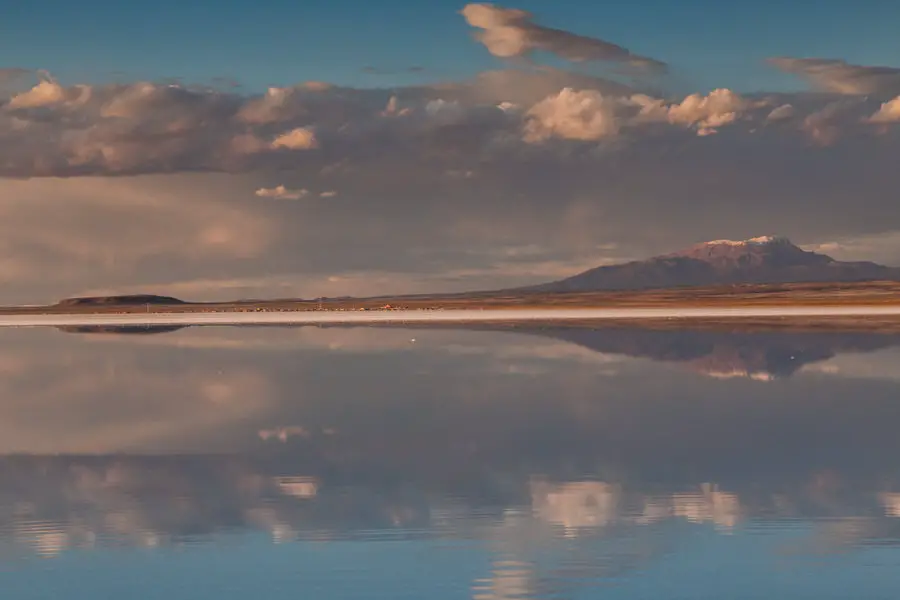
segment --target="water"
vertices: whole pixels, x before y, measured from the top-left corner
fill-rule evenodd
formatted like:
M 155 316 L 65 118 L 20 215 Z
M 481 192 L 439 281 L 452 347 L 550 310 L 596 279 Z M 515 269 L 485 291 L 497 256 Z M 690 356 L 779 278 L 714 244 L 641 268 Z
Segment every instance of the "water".
M 0 330 L 0 584 L 5 599 L 166 598 L 443 598 L 894 599 L 900 584 L 900 335 L 756 333 L 555 327 L 483 328 L 478 330 L 364 327 L 205 327 L 155 333 L 87 333 L 46 329 Z

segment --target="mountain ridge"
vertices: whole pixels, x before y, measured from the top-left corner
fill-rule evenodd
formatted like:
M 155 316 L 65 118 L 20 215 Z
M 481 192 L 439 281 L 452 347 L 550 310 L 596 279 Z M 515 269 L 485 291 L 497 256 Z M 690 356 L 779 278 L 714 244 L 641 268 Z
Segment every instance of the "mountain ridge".
M 503 291 L 555 293 L 618 290 L 631 290 L 698 287 L 728 284 L 772 284 L 783 283 L 889 281 L 900 280 L 900 269 L 866 261 L 839 261 L 827 255 L 804 250 L 783 236 L 762 236 L 743 240 L 716 240 L 696 244 L 675 252 L 654 256 L 646 259 L 592 268 L 569 277 L 541 284 L 520 287 Z

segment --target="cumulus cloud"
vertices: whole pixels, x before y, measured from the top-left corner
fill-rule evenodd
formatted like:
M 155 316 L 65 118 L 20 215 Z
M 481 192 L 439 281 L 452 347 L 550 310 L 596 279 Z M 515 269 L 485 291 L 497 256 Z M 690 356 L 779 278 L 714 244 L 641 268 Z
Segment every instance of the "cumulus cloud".
M 859 110 L 859 103 L 851 101 L 834 101 L 806 116 L 802 121 L 801 130 L 808 134 L 809 138 L 818 144 L 827 145 L 835 143 L 845 132 L 847 122 L 854 119 Z
M 900 96 L 896 96 L 893 100 L 883 103 L 879 109 L 867 120 L 872 123 L 895 123 L 900 122 Z
M 545 141 L 552 137 L 584 141 L 595 141 L 616 136 L 625 127 L 632 130 L 654 124 L 665 124 L 696 129 L 697 135 L 706 136 L 717 132 L 718 128 L 734 123 L 740 119 L 754 117 L 754 111 L 772 106 L 769 100 L 750 100 L 728 89 L 716 89 L 706 95 L 691 94 L 679 102 L 666 103 L 666 100 L 645 95 L 615 96 L 592 90 L 577 90 L 565 88 L 557 94 L 547 97 L 530 108 L 525 115 L 524 140 L 531 143 Z M 760 117 L 758 121 L 766 121 Z
M 881 66 L 867 66 L 850 64 L 845 61 L 836 59 L 779 57 L 769 58 L 769 63 L 780 70 L 803 77 L 819 90 L 834 93 L 848 95 L 895 94 L 900 93 L 900 68 Z
M 13 110 L 25 108 L 33 108 L 61 103 L 65 101 L 67 96 L 66 91 L 63 87 L 58 84 L 48 81 L 42 81 L 27 92 L 18 95 L 12 98 L 7 104 L 7 108 Z
M 539 142 L 553 136 L 579 140 L 596 140 L 618 133 L 619 127 L 616 116 L 616 100 L 608 98 L 593 90 L 576 91 L 566 87 L 558 95 L 549 97 L 537 103 L 528 111 L 524 134 L 526 141 Z
M 279 185 L 273 188 L 260 188 L 255 191 L 255 196 L 269 198 L 291 200 L 298 200 L 308 195 L 309 191 L 306 189 L 291 189 L 287 188 L 283 185 Z
M 504 58 L 528 57 L 533 51 L 544 51 L 572 61 L 615 61 L 649 72 L 665 72 L 666 64 L 660 61 L 631 53 L 628 49 L 607 41 L 536 24 L 532 14 L 522 10 L 502 7 L 486 3 L 472 3 L 465 6 L 461 12 L 469 25 L 480 30 L 475 36 L 493 55 Z
M 680 103 L 669 107 L 668 116 L 670 122 L 691 125 L 697 124 L 700 128 L 715 128 L 735 121 L 740 113 L 749 108 L 753 104 L 731 90 L 725 89 L 716 89 L 705 96 L 698 94 L 691 94 Z

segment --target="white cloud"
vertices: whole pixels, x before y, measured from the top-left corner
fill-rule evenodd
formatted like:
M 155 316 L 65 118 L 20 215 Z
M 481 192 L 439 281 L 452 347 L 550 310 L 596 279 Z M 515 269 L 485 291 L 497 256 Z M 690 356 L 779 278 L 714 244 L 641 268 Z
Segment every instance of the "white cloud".
M 594 90 L 577 91 L 565 87 L 558 95 L 549 97 L 534 105 L 526 114 L 525 139 L 530 142 L 539 142 L 551 137 L 589 141 L 616 135 L 619 129 L 616 114 L 616 100 L 607 98 Z
M 319 196 L 323 198 L 330 198 L 338 196 L 338 192 L 334 190 L 328 190 L 320 192 Z
M 766 118 L 767 121 L 779 121 L 790 118 L 794 115 L 796 111 L 793 105 L 787 103 L 776 107 L 770 111 Z
M 900 230 L 890 230 L 877 233 L 840 237 L 826 241 L 819 241 L 805 246 L 806 249 L 830 255 L 839 260 L 856 261 L 860 260 L 881 261 L 887 262 L 893 265 L 900 265 Z
M 691 125 L 698 123 L 702 126 L 709 127 L 715 127 L 734 121 L 738 113 L 748 107 L 749 103 L 739 95 L 728 89 L 717 89 L 705 96 L 698 94 L 689 95 L 680 104 L 669 106 L 668 117 L 671 122 Z
M 291 189 L 287 188 L 283 185 L 279 185 L 273 188 L 260 188 L 255 191 L 256 196 L 261 197 L 290 200 L 298 200 L 308 195 L 309 191 L 306 189 Z
M 317 148 L 319 144 L 314 132 L 308 128 L 300 127 L 284 133 L 278 136 L 272 141 L 271 146 L 275 149 L 282 148 L 290 150 L 305 150 Z
M 56 104 L 64 102 L 67 96 L 65 88 L 58 84 L 50 81 L 42 81 L 26 92 L 17 95 L 10 99 L 7 105 L 8 109 L 34 108 Z
M 882 104 L 878 111 L 873 114 L 868 120 L 870 123 L 895 123 L 900 122 L 900 96 L 898 96 L 893 99 Z

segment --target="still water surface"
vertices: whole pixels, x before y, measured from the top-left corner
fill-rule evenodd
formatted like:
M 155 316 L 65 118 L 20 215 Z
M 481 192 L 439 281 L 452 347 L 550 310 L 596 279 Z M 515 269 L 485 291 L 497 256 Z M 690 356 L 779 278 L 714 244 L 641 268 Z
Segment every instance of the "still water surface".
M 808 334 L 556 328 L 487 330 L 314 327 L 204 327 L 149 334 L 121 334 L 38 329 L 0 330 L 0 586 L 6 599 L 166 598 L 354 598 L 869 599 L 896 599 L 900 581 L 900 336 L 872 334 Z

